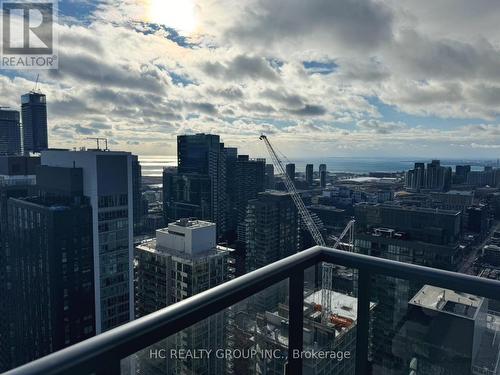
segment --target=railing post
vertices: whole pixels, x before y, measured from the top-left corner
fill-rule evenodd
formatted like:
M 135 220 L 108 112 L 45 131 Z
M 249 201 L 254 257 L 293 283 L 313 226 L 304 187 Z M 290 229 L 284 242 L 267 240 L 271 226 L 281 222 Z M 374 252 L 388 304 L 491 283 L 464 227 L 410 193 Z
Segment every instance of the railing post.
M 292 273 L 289 279 L 289 336 L 288 359 L 286 370 L 287 375 L 302 375 L 302 360 L 300 356 L 293 356 L 294 351 L 302 351 L 303 347 L 303 323 L 304 283 L 304 269 L 298 269 Z
M 358 287 L 357 314 L 356 343 L 356 375 L 368 375 L 368 358 L 369 336 L 370 310 L 370 295 L 371 273 L 365 268 L 359 268 Z

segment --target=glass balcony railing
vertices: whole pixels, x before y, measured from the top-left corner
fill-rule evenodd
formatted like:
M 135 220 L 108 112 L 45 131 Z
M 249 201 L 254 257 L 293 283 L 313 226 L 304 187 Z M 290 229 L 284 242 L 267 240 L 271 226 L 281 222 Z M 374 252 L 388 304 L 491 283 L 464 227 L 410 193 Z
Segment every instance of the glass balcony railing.
M 326 248 L 314 247 L 279 261 L 100 335 L 10 371 L 8 375 L 104 374 L 108 375 L 127 374 L 155 375 L 162 374 L 372 374 L 448 375 L 473 374 L 498 375 L 500 370 L 500 282 L 461 274 Z

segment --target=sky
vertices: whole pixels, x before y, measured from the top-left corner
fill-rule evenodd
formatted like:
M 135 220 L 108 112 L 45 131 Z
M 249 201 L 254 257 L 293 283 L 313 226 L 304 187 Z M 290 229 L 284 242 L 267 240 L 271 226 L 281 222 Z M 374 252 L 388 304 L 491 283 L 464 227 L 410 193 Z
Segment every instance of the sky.
M 253 156 L 266 156 L 265 147 L 257 137 L 263 132 L 282 153 L 293 158 L 334 156 L 357 157 L 496 158 L 500 155 L 500 6 L 499 0 L 261 0 L 61 0 L 59 4 L 57 32 L 59 41 L 59 69 L 42 71 L 0 70 L 0 106 L 20 107 L 20 95 L 32 89 L 39 72 L 39 87 L 48 96 L 49 146 L 70 148 L 95 145 L 86 137 L 107 137 L 111 149 L 131 151 L 141 155 L 175 155 L 177 135 L 203 132 L 220 134 L 225 143 Z

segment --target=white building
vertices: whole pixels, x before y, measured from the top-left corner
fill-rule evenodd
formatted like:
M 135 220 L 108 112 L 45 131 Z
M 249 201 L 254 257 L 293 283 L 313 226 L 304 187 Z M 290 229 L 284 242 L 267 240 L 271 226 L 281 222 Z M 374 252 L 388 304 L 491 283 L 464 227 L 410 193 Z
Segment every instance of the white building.
M 136 247 L 136 309 L 137 317 L 141 317 L 209 289 L 231 279 L 234 273 L 231 256 L 232 249 L 216 245 L 216 224 L 209 222 L 197 220 L 180 219 L 164 228 L 156 230 L 156 238 L 144 241 Z M 208 318 L 170 337 L 159 344 L 158 348 L 183 349 L 215 349 L 225 348 L 226 336 L 227 314 L 223 311 Z M 152 359 L 148 357 L 149 349 L 146 349 L 138 358 L 138 374 L 177 373 L 216 374 L 225 373 L 226 361 L 215 357 L 189 360 Z
M 41 164 L 50 166 L 63 167 L 77 167 L 83 169 L 83 175 L 84 195 L 89 197 L 92 208 L 93 222 L 94 276 L 95 285 L 96 333 L 98 334 L 134 319 L 133 268 L 133 177 L 132 168 L 133 154 L 126 152 L 91 150 L 72 151 L 66 150 L 48 150 L 41 153 Z

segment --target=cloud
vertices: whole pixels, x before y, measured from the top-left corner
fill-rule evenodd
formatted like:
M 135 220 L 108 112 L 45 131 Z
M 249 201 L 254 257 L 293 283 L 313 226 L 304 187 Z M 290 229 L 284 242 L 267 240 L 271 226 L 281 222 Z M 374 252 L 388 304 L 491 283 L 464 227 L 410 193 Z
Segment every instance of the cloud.
M 262 153 L 262 145 L 254 141 L 260 132 L 270 133 L 286 154 L 307 154 L 313 150 L 320 155 L 335 153 L 407 154 L 425 152 L 467 153 L 475 155 L 494 155 L 500 117 L 500 36 L 497 25 L 500 14 L 500 4 L 492 0 L 441 0 L 426 4 L 417 0 L 240 0 L 195 0 L 198 28 L 190 35 L 178 33 L 167 25 L 152 24 L 147 18 L 146 2 L 139 0 L 107 0 L 87 9 L 88 15 L 66 15 L 58 27 L 60 38 L 60 70 L 40 73 L 40 87 L 47 94 L 51 147 L 79 147 L 85 135 L 100 134 L 112 136 L 116 147 L 140 153 L 175 153 L 175 134 L 186 132 L 217 132 L 229 143 L 241 147 L 246 153 Z M 32 89 L 37 72 L 2 72 L 0 76 L 1 104 L 18 108 L 20 95 Z
M 231 80 L 260 79 L 274 81 L 279 80 L 279 76 L 273 69 L 269 63 L 262 57 L 240 55 L 224 64 L 217 62 L 205 62 L 202 66 L 202 70 L 207 74 L 216 78 L 223 78 Z
M 326 108 L 320 105 L 315 105 L 307 104 L 302 107 L 303 108 L 287 110 L 289 113 L 300 116 L 321 116 L 323 115 L 327 112 Z
M 373 120 L 362 120 L 358 121 L 357 126 L 361 129 L 380 134 L 388 134 L 397 132 L 407 128 L 406 124 L 400 122 L 396 123 L 392 122 L 384 122 L 377 120 L 371 119 Z
M 246 45 L 252 48 L 267 49 L 271 47 L 280 50 L 285 46 L 301 50 L 316 48 L 331 51 L 346 49 L 365 52 L 373 49 L 392 38 L 392 24 L 393 18 L 391 10 L 381 2 L 377 2 L 369 0 L 311 0 L 307 1 L 297 0 L 276 0 L 272 1 L 259 0 L 249 1 L 239 17 L 239 21 L 224 30 L 224 36 L 235 43 Z

